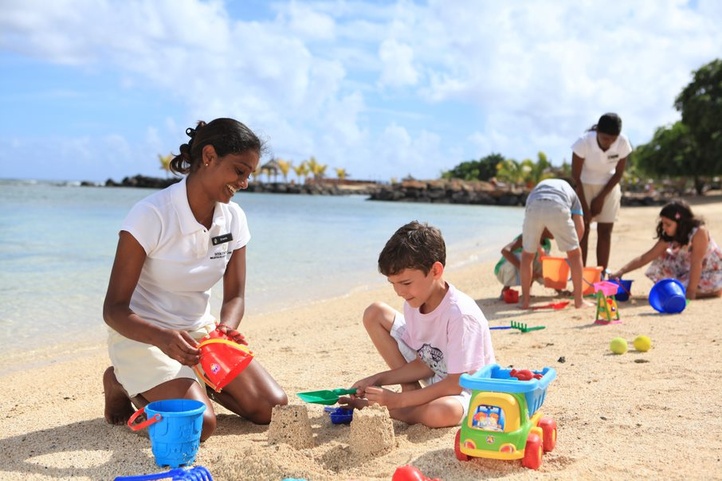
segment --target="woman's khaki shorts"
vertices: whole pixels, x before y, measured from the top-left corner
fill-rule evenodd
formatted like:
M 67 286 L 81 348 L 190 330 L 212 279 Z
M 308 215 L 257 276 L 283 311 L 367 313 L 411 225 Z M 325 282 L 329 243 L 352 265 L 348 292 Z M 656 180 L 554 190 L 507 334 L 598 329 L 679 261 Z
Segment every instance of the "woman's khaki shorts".
M 617 220 L 618 214 L 621 204 L 621 188 L 618 183 L 605 198 L 601 212 L 590 221 L 595 221 L 598 223 L 613 223 Z M 587 200 L 587 207 L 591 204 L 592 200 L 599 194 L 605 185 L 597 185 L 583 184 L 583 189 L 585 197 Z
M 108 329 L 109 333 L 108 344 L 109 354 L 116 378 L 126 391 L 128 395 L 132 398 L 165 382 L 175 379 L 188 378 L 200 382 L 192 368 L 181 364 L 163 353 L 158 347 L 129 339 L 121 335 L 112 329 Z M 211 324 L 192 331 L 188 331 L 193 338 L 198 340 L 210 333 L 215 328 L 215 324 Z

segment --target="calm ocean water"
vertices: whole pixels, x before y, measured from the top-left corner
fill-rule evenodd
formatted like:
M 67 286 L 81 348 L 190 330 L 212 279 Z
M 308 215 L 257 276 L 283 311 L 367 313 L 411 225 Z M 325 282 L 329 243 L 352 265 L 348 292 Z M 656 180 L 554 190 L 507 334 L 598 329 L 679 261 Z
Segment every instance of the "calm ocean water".
M 252 238 L 248 248 L 247 315 L 292 307 L 306 302 L 344 295 L 356 290 L 385 285 L 386 281 L 376 270 L 377 256 L 387 239 L 398 227 L 412 220 L 426 221 L 440 228 L 447 242 L 447 269 L 496 258 L 501 247 L 522 229 L 523 210 L 519 208 L 484 206 L 422 204 L 367 201 L 364 196 L 318 196 L 241 193 L 233 198 L 247 212 Z M 102 303 L 114 255 L 119 227 L 130 207 L 137 201 L 153 192 L 149 189 L 89 187 L 41 182 L 0 180 L 0 347 L 3 351 L 44 346 L 58 342 L 69 342 L 78 337 L 105 339 L 105 327 L 101 315 Z M 220 285 L 214 291 L 214 314 L 218 314 L 221 292 Z

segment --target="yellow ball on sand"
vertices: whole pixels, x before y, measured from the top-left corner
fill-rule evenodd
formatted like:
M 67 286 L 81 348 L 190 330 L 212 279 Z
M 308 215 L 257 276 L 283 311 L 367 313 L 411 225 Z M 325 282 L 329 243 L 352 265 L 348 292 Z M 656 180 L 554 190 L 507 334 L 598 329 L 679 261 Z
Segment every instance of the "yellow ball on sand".
M 613 353 L 618 354 L 624 354 L 628 348 L 626 339 L 621 337 L 617 337 L 611 340 L 610 349 Z
M 647 352 L 652 346 L 651 340 L 648 336 L 640 335 L 635 338 L 633 342 L 634 348 L 638 351 L 643 352 Z

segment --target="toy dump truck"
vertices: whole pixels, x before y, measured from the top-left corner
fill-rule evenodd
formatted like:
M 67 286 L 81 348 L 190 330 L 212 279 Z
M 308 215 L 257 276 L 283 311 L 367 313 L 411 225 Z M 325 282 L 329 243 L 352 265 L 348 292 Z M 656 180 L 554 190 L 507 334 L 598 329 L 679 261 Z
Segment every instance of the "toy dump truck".
M 523 466 L 532 469 L 538 469 L 541 464 L 543 453 L 553 451 L 557 437 L 557 423 L 551 418 L 543 416 L 538 410 L 543 404 L 548 385 L 556 378 L 556 371 L 552 368 L 546 367 L 539 371 L 505 369 L 496 364 L 486 366 L 472 375 L 463 374 L 460 379 L 461 386 L 472 391 L 468 413 L 455 437 L 455 456 L 462 461 L 467 461 L 472 457 L 479 457 L 506 460 L 521 460 Z

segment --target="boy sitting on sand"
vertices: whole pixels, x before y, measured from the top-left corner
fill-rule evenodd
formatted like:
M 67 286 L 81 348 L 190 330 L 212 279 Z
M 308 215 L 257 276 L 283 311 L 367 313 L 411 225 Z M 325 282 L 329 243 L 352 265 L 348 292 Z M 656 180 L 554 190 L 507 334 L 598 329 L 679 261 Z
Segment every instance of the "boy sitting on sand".
M 353 386 L 357 389 L 357 397 L 343 397 L 339 402 L 359 408 L 374 403 L 387 407 L 392 418 L 411 424 L 421 423 L 429 427 L 446 427 L 458 425 L 466 415 L 470 393 L 459 386 L 459 379 L 462 373 L 472 373 L 495 360 L 488 323 L 484 315 L 474 300 L 445 281 L 443 277 L 446 255 L 445 243 L 440 231 L 434 227 L 414 221 L 398 229 L 382 250 L 378 262 L 379 271 L 386 276 L 398 295 L 404 298 L 403 314 L 384 303 L 377 302 L 367 307 L 363 315 L 363 323 L 373 343 L 390 369 L 357 381 Z M 381 387 L 396 384 L 401 385 L 401 391 L 397 392 Z

